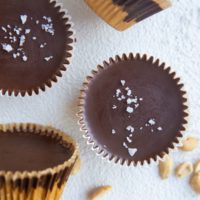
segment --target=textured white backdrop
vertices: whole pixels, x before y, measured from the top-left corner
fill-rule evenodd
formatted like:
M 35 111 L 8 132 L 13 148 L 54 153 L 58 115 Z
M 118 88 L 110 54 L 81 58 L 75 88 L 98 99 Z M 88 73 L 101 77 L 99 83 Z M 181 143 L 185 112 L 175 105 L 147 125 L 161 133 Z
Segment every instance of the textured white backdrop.
M 150 18 L 122 33 L 114 30 L 99 19 L 85 4 L 82 0 L 60 0 L 68 10 L 75 25 L 77 42 L 72 62 L 64 76 L 52 88 L 37 96 L 21 98 L 9 97 L 4 96 L 0 97 L 0 123 L 17 122 L 32 122 L 50 125 L 63 130 L 73 136 L 79 143 L 81 151 L 82 161 L 81 172 L 76 176 L 70 178 L 64 193 L 62 200 L 85 200 L 87 191 L 95 186 L 103 184 L 111 184 L 114 190 L 101 200 L 131 200 L 135 199 L 140 200 L 193 200 L 199 198 L 191 189 L 188 184 L 188 178 L 178 179 L 173 176 L 165 181 L 161 181 L 158 175 L 156 166 L 133 168 L 122 167 L 118 165 L 111 164 L 104 161 L 95 156 L 86 145 L 79 131 L 75 114 L 78 110 L 76 105 L 80 87 L 86 75 L 98 64 L 112 56 L 123 53 L 134 52 L 146 53 L 164 61 L 174 69 L 182 79 L 188 92 L 190 112 L 189 126 L 186 134 L 199 135 L 200 131 L 200 91 L 199 87 L 200 83 L 200 0 L 173 0 L 173 7 Z M 194 161 L 200 157 L 200 148 L 193 153 L 184 153 L 176 152 L 172 154 L 177 164 L 182 161 Z

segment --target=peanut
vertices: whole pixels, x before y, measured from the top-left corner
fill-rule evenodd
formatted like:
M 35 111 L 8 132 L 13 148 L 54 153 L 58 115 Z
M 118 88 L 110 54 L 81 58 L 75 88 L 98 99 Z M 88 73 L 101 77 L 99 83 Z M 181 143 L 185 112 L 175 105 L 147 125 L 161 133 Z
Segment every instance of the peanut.
M 183 145 L 180 147 L 179 148 L 180 150 L 185 151 L 192 151 L 197 148 L 199 141 L 200 140 L 196 137 L 188 137 L 184 142 L 183 140 Z
M 195 173 L 200 172 L 200 160 L 198 160 L 194 165 L 194 171 Z
M 173 166 L 173 162 L 172 158 L 168 155 L 166 157 L 165 155 L 165 159 L 164 161 L 160 161 L 159 164 L 159 173 L 161 178 L 163 179 L 167 179 L 171 173 L 172 171 Z
M 191 186 L 195 192 L 200 194 L 200 172 L 196 172 L 198 173 L 195 173 L 191 176 L 190 183 Z
M 184 162 L 182 163 L 176 167 L 175 174 L 176 176 L 180 178 L 190 175 L 193 171 L 193 167 L 192 163 L 188 162 Z
M 89 192 L 88 196 L 88 200 L 98 200 L 100 198 L 106 193 L 112 189 L 112 187 L 110 186 L 100 186 L 102 187 L 98 187 L 94 189 L 90 192 Z

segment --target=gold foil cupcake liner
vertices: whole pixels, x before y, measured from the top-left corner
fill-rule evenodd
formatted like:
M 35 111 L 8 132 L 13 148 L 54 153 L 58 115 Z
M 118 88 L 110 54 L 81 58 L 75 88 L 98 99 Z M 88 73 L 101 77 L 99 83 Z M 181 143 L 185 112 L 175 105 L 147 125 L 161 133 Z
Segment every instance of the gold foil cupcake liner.
M 49 127 L 28 123 L 24 124 L 10 124 L 0 125 L 0 130 L 4 132 L 9 130 L 10 131 L 29 131 L 35 134 L 42 135 L 46 134 L 53 139 L 57 139 L 61 142 L 63 146 L 70 145 L 73 153 L 70 159 L 59 165 L 52 168 L 48 168 L 44 170 L 38 171 L 30 171 L 32 172 L 26 171 L 22 172 L 16 171 L 17 172 L 5 171 L 0 171 L 0 199 L 3 200 L 59 200 L 61 196 L 67 181 L 79 156 L 79 151 L 77 145 L 72 138 L 66 135 L 59 130 Z
M 75 37 L 75 32 L 73 28 L 74 25 L 72 21 L 71 22 L 71 17 L 68 13 L 67 9 L 64 9 L 62 3 L 58 3 L 58 0 L 48 0 L 51 5 L 59 15 L 61 20 L 65 23 L 66 33 L 66 41 L 69 40 L 68 44 L 67 42 L 66 44 L 66 48 L 65 52 L 62 53 L 67 55 L 66 56 L 63 62 L 57 70 L 52 76 L 52 77 L 47 80 L 44 80 L 43 84 L 42 84 L 26 90 L 14 89 L 8 89 L 0 88 L 1 93 L 4 95 L 12 96 L 16 96 L 21 95 L 22 97 L 27 96 L 25 95 L 31 96 L 35 93 L 37 96 L 41 91 L 45 92 L 47 88 L 51 88 L 53 84 L 54 83 L 58 82 L 58 78 L 62 77 L 63 76 L 63 72 L 67 70 L 68 65 L 71 63 L 72 55 L 74 49 Z M 68 47 L 69 49 L 69 50 L 67 49 Z
M 128 28 L 142 20 L 155 14 L 171 6 L 171 4 L 170 0 L 151 0 L 145 1 L 141 0 L 137 1 L 122 1 L 104 0 L 85 0 L 85 1 L 92 10 L 100 17 L 110 25 L 114 28 L 120 31 L 122 31 Z
M 162 161 L 165 155 L 170 153 L 175 150 L 181 145 L 181 141 L 183 137 L 183 133 L 186 129 L 188 121 L 188 112 L 187 99 L 187 95 L 184 88 L 184 84 L 182 84 L 179 77 L 177 77 L 176 73 L 169 67 L 164 63 L 160 63 L 160 59 L 155 59 L 151 56 L 149 57 L 145 54 L 143 55 L 130 53 L 129 55 L 124 54 L 121 56 L 117 55 L 114 59 L 110 57 L 109 62 L 105 61 L 104 60 L 103 65 L 98 65 L 96 70 L 92 70 L 92 73 L 88 76 L 86 78 L 83 84 L 82 88 L 80 92 L 79 102 L 78 107 L 79 105 L 79 111 L 77 115 L 79 119 L 78 124 L 80 127 L 80 131 L 84 133 L 82 137 L 86 139 L 88 145 L 91 146 L 91 150 L 95 152 L 97 156 L 110 162 L 118 163 L 122 165 L 133 166 L 146 165 L 153 164 L 157 164 L 160 160 Z M 136 60 L 148 62 L 155 65 L 155 67 L 158 67 L 168 74 L 176 84 L 180 91 L 182 102 L 182 109 L 183 113 L 182 118 L 182 123 L 179 130 L 176 134 L 176 136 L 169 146 L 157 155 L 155 155 L 143 161 L 137 161 L 121 158 L 117 155 L 113 155 L 103 148 L 96 143 L 92 138 L 92 133 L 89 132 L 86 125 L 84 117 L 84 109 L 86 93 L 88 91 L 90 82 L 95 78 L 97 74 L 114 64 L 124 61 L 132 61 Z

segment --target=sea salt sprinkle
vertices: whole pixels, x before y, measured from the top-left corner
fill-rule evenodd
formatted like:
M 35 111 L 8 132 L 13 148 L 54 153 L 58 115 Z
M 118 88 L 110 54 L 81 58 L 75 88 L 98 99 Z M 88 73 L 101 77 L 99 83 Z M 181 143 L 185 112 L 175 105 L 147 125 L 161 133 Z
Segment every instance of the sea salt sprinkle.
M 134 127 L 130 125 L 126 127 L 126 130 L 132 133 L 133 133 L 135 129 L 134 128 Z
M 48 62 L 49 61 L 54 58 L 52 57 L 54 56 L 47 56 L 49 57 L 45 57 L 44 60 Z
M 43 15 L 43 19 L 47 22 L 42 24 L 41 25 L 41 29 L 48 33 L 49 33 L 53 36 L 55 33 L 54 27 L 53 26 L 52 19 L 50 17 L 44 16 Z
M 121 80 L 121 85 L 124 86 L 126 82 L 125 80 Z
M 126 143 L 124 142 L 123 141 L 123 145 L 127 150 L 128 148 L 128 147 Z
M 9 44 L 3 43 L 1 44 L 3 49 L 3 50 L 9 53 L 9 52 L 13 51 L 13 47 Z
M 42 49 L 48 45 L 45 41 L 38 41 L 40 39 L 37 39 L 36 35 L 35 35 L 31 33 L 37 29 L 35 28 L 41 28 L 39 29 L 43 30 L 53 36 L 55 33 L 53 22 L 53 20 L 48 16 L 44 16 L 41 18 L 41 26 L 37 24 L 40 24 L 40 20 L 38 19 L 33 19 L 33 17 L 26 14 L 22 14 L 18 16 L 21 23 L 20 28 L 18 25 L 12 24 L 13 25 L 8 24 L 4 26 L 0 26 L 0 30 L 2 30 L 5 34 L 7 34 L 2 37 L 7 40 L 4 42 L 0 43 L 0 49 L 2 46 L 2 48 L 5 52 L 10 53 L 12 52 L 12 55 L 13 59 L 21 58 L 24 62 L 28 61 L 28 56 L 23 48 L 26 43 L 27 39 L 32 39 L 34 41 L 38 40 L 37 41 L 36 45 L 38 45 L 38 42 L 40 42 L 39 48 Z M 28 20 L 35 20 L 36 24 L 35 27 L 32 31 L 28 25 Z M 50 56 L 44 57 L 44 61 L 48 62 L 49 61 L 55 57 L 52 55 Z M 19 45 L 12 45 L 13 43 L 17 43 Z
M 26 23 L 27 19 L 28 16 L 26 15 L 20 15 L 21 23 L 24 24 Z
M 151 125 L 155 125 L 156 123 L 155 119 L 151 118 L 152 119 L 149 119 L 148 123 Z
M 121 95 L 121 90 L 119 89 L 117 89 L 116 92 L 116 97 L 119 97 L 120 93 Z
M 116 134 L 116 130 L 114 129 L 112 129 L 112 134 Z
M 143 97 L 136 96 L 136 91 L 134 90 L 130 87 L 128 87 L 128 82 L 123 79 L 118 82 L 120 83 L 119 87 L 115 90 L 115 94 L 113 96 L 113 103 L 111 108 L 114 110 L 117 109 L 115 112 L 118 114 L 117 111 L 120 111 L 119 115 L 120 113 L 121 115 L 121 109 L 124 109 L 124 113 L 129 113 L 123 116 L 127 117 L 127 122 L 131 122 L 131 119 L 135 116 L 135 112 L 138 107 L 142 106 L 143 102 L 142 101 L 144 100 Z M 146 130 L 154 134 L 158 132 L 163 130 L 161 126 L 155 126 L 158 124 L 155 118 L 151 117 L 144 124 L 139 127 L 134 127 L 131 125 L 124 127 L 126 131 L 127 135 L 125 137 L 124 135 L 123 147 L 127 150 L 128 154 L 132 157 L 137 153 L 138 149 L 136 148 L 130 148 L 129 145 L 133 146 L 134 144 L 134 139 L 133 134 L 142 133 L 144 130 L 146 133 Z M 116 134 L 116 133 L 115 129 L 112 129 L 112 135 Z
M 32 31 L 30 29 L 25 29 L 25 34 L 28 34 Z
M 1 28 L 6 34 L 7 30 L 6 28 L 2 26 Z
M 131 157 L 133 157 L 136 153 L 138 150 L 137 148 L 128 148 L 128 152 Z
M 19 47 L 20 45 L 20 47 L 24 45 L 26 39 L 25 35 L 21 35 L 20 38 Z
M 117 107 L 118 106 L 114 105 L 112 107 L 113 110 L 117 109 Z
M 44 48 L 47 44 L 48 43 L 42 43 L 44 44 L 40 44 L 40 48 Z
M 22 58 L 25 63 L 28 59 L 29 58 L 25 55 L 24 54 Z
M 133 141 L 127 136 L 126 138 L 129 143 L 131 143 Z
M 126 112 L 131 113 L 135 112 L 133 111 L 135 110 L 131 107 L 129 105 L 126 109 Z
M 162 127 L 158 127 L 157 129 L 158 131 L 162 131 L 164 129 Z

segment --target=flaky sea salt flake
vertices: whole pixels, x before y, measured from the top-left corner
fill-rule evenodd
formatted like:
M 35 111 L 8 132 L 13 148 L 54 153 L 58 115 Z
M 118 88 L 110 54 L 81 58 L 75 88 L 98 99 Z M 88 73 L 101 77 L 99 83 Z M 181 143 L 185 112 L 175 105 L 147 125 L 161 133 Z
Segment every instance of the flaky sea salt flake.
M 12 30 L 18 35 L 20 34 L 20 29 L 16 27 Z
M 133 141 L 128 137 L 126 137 L 127 141 L 130 143 Z
M 137 148 L 128 148 L 128 152 L 131 157 L 133 157 L 137 151 Z
M 27 17 L 29 16 L 25 15 L 20 15 L 20 19 L 23 25 L 24 24 L 25 24 L 27 20 Z
M 121 95 L 121 90 L 119 89 L 117 89 L 116 92 L 116 97 L 119 97 L 120 93 Z
M 129 89 L 127 92 L 127 96 L 131 96 L 132 95 L 132 91 Z
M 124 142 L 123 141 L 123 145 L 127 150 L 128 148 L 128 147 L 126 143 Z
M 48 56 L 50 57 L 46 57 L 43 59 L 47 61 L 47 62 L 51 60 L 52 58 L 53 60 L 53 56 Z
M 49 33 L 53 36 L 55 31 L 53 27 L 53 26 L 52 22 L 51 24 L 43 24 L 41 25 L 41 29 L 48 33 Z
M 6 28 L 2 26 L 1 29 L 5 32 L 7 32 L 7 29 Z
M 135 112 L 133 111 L 135 110 L 131 107 L 129 105 L 126 109 L 126 112 L 131 113 Z
M 40 45 L 40 48 L 44 48 L 47 44 L 48 43 L 44 43 Z
M 126 82 L 125 80 L 122 80 L 120 81 L 122 86 L 124 86 Z
M 25 55 L 24 54 L 22 58 L 25 63 L 28 59 L 29 58 Z
M 156 123 L 155 119 L 151 118 L 152 119 L 149 119 L 148 123 L 151 125 L 155 125 Z
M 20 38 L 19 46 L 23 46 L 25 42 L 26 38 L 25 35 L 21 35 Z
M 32 31 L 30 29 L 25 29 L 25 34 L 28 34 Z
M 134 128 L 134 127 L 130 125 L 126 127 L 126 130 L 132 133 L 133 133 L 135 129 Z
M 162 131 L 164 129 L 162 127 L 158 127 L 157 129 L 158 131 Z
M 128 98 L 127 100 L 127 104 L 136 103 L 137 103 L 137 98 Z
M 13 48 L 10 44 L 3 43 L 1 44 L 3 49 L 3 50 L 9 53 L 10 52 L 14 49 Z
M 112 129 L 112 134 L 116 134 L 116 130 L 114 129 Z
M 114 105 L 112 107 L 113 111 L 115 109 L 117 109 L 117 107 L 118 106 Z

